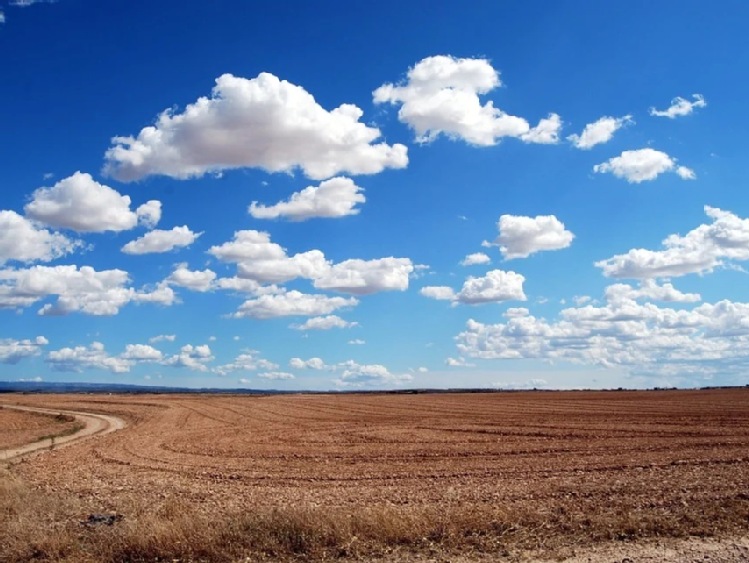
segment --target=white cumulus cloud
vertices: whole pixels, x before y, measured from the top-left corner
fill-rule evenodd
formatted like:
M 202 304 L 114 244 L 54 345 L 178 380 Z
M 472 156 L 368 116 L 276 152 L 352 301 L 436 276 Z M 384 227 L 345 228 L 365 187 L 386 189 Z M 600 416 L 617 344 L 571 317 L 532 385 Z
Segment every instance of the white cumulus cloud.
M 642 279 L 676 277 L 692 273 L 703 273 L 708 272 L 731 261 L 742 261 L 749 260 L 749 219 L 743 219 L 730 212 L 716 208 L 705 206 L 705 213 L 712 219 L 712 223 L 700 225 L 683 236 L 674 234 L 667 237 L 662 243 L 665 248 L 661 250 L 633 249 L 626 253 L 595 263 L 607 277 Z
M 81 372 L 86 369 L 98 369 L 105 370 L 115 373 L 128 373 L 135 362 L 133 360 L 116 356 L 111 356 L 107 353 L 103 344 L 99 342 L 94 342 L 89 346 L 67 347 L 49 352 L 45 360 L 55 371 L 70 372 Z
M 464 266 L 479 265 L 489 264 L 491 261 L 490 257 L 484 253 L 479 252 L 468 255 L 459 263 Z
M 233 362 L 216 367 L 212 370 L 218 374 L 224 376 L 234 372 L 238 372 L 255 371 L 260 369 L 265 370 L 273 370 L 278 369 L 279 365 L 260 357 L 258 351 L 250 350 L 238 355 Z
M 172 273 L 166 280 L 168 284 L 186 288 L 194 291 L 205 292 L 213 289 L 217 274 L 209 269 L 201 271 L 193 271 L 188 269 L 186 262 L 178 265 Z
M 265 379 L 272 380 L 292 380 L 296 377 L 291 373 L 279 371 L 272 371 L 270 372 L 265 372 L 258 374 L 258 377 Z
M 349 328 L 357 326 L 358 322 L 348 322 L 336 315 L 326 315 L 328 316 L 314 317 L 309 319 L 301 324 L 291 325 L 291 328 L 302 331 L 311 330 L 329 330 L 335 328 Z
M 633 123 L 632 117 L 629 115 L 617 118 L 609 116 L 605 116 L 592 123 L 587 124 L 580 135 L 574 134 L 566 138 L 577 148 L 585 150 L 590 149 L 596 145 L 608 142 L 613 136 L 615 132 L 624 126 Z
M 707 104 L 704 98 L 701 94 L 695 94 L 691 97 L 695 100 L 691 102 L 685 98 L 679 97 L 674 98 L 671 102 L 671 106 L 664 110 L 658 110 L 652 106 L 649 111 L 651 116 L 667 117 L 673 119 L 677 117 L 686 116 L 692 114 L 695 108 L 703 108 L 707 106 Z
M 181 114 L 167 109 L 159 117 L 155 125 L 143 128 L 137 136 L 114 137 L 113 146 L 106 153 L 105 172 L 123 181 L 136 180 L 148 175 L 159 174 L 179 178 L 197 177 L 207 173 L 242 167 L 257 167 L 272 172 L 290 172 L 299 167 L 309 178 L 322 179 L 344 172 L 352 174 L 373 174 L 388 168 L 403 168 L 408 164 L 407 147 L 399 144 L 376 143 L 381 131 L 359 121 L 363 114 L 356 105 L 344 104 L 330 111 L 325 109 L 304 89 L 268 73 L 262 73 L 255 78 L 248 79 L 226 74 L 219 77 L 210 97 L 201 97 Z
M 570 246 L 574 237 L 573 233 L 565 229 L 565 225 L 553 215 L 532 217 L 508 215 L 502 215 L 497 224 L 499 235 L 495 242 L 505 259 L 525 258 L 534 253 L 541 251 L 559 250 Z
M 523 290 L 523 286 L 525 279 L 522 275 L 512 271 L 492 270 L 482 277 L 469 276 L 465 281 L 461 290 L 456 293 L 452 288 L 445 286 L 427 286 L 420 290 L 421 295 L 435 300 L 450 300 L 455 306 L 459 303 L 473 305 L 494 302 L 501 302 L 511 300 L 526 301 L 526 297 Z
M 208 253 L 223 261 L 237 264 L 239 278 L 255 280 L 260 283 L 276 283 L 288 281 L 299 277 L 313 279 L 321 276 L 330 267 L 323 253 L 318 250 L 314 250 L 289 256 L 283 247 L 271 241 L 269 233 L 253 230 L 235 231 L 233 240 L 210 248 Z
M 749 356 L 749 304 L 725 300 L 714 303 L 702 303 L 689 308 L 688 303 L 696 303 L 696 296 L 682 293 L 669 285 L 646 284 L 628 289 L 619 284 L 606 291 L 606 303 L 600 306 L 586 305 L 562 310 L 557 320 L 551 321 L 535 317 L 526 311 L 524 315 L 506 315 L 505 322 L 490 324 L 469 320 L 464 331 L 457 336 L 458 351 L 467 357 L 489 359 L 541 359 L 551 361 L 563 360 L 583 364 L 626 368 L 630 373 L 665 374 L 705 373 L 712 369 L 708 363 L 725 373 L 744 373 Z M 680 303 L 678 308 L 658 306 L 656 300 Z
M 55 267 L 37 266 L 19 270 L 0 270 L 0 308 L 12 308 L 27 307 L 49 296 L 57 296 L 55 303 L 47 303 L 38 312 L 42 315 L 59 315 L 78 312 L 94 315 L 113 315 L 118 313 L 120 308 L 129 303 L 154 303 L 171 306 L 175 300 L 174 292 L 167 286 L 161 285 L 151 289 L 146 288 L 139 290 L 128 286 L 130 281 L 128 273 L 119 269 L 98 271 L 89 266 L 64 265 Z
M 179 353 L 169 357 L 162 361 L 163 365 L 179 368 L 187 368 L 191 370 L 204 372 L 208 371 L 207 364 L 214 360 L 213 353 L 208 345 L 195 345 L 187 344 L 181 348 Z
M 163 253 L 168 252 L 176 248 L 180 248 L 188 246 L 203 234 L 192 232 L 186 225 L 172 228 L 171 230 L 154 230 L 150 231 L 141 237 L 129 242 L 121 248 L 124 253 L 136 255 L 154 253 Z
M 315 278 L 313 283 L 316 288 L 333 290 L 360 295 L 369 294 L 381 291 L 394 290 L 403 291 L 407 289 L 409 284 L 409 276 L 414 270 L 414 266 L 409 258 L 399 258 L 389 257 L 370 260 L 350 259 L 334 265 L 326 270 L 324 274 Z
M 624 179 L 631 183 L 638 183 L 655 179 L 659 175 L 665 172 L 675 172 L 683 179 L 695 179 L 697 175 L 690 169 L 683 166 L 676 167 L 676 160 L 664 152 L 649 148 L 644 149 L 623 151 L 619 157 L 614 157 L 603 163 L 594 166 L 593 170 L 597 173 L 612 173 L 617 177 Z
M 0 363 L 5 364 L 16 364 L 23 359 L 39 355 L 43 347 L 50 343 L 44 336 L 39 336 L 32 340 L 28 339 L 19 340 L 15 339 L 0 339 Z
M 331 297 L 319 294 L 305 294 L 294 290 L 274 294 L 262 295 L 256 298 L 245 301 L 231 317 L 238 318 L 248 318 L 265 319 L 286 316 L 316 316 L 327 315 L 338 309 L 352 307 L 358 304 L 357 298 Z
M 356 215 L 361 211 L 356 204 L 363 204 L 366 200 L 362 188 L 356 185 L 351 179 L 344 177 L 336 177 L 323 181 L 317 186 L 310 186 L 299 192 L 292 194 L 288 201 L 283 201 L 271 206 L 265 206 L 255 201 L 250 205 L 249 212 L 252 216 L 258 219 L 266 219 L 287 218 L 293 221 L 303 221 L 314 218 L 332 218 Z
M 430 142 L 442 134 L 455 139 L 461 139 L 471 144 L 483 146 L 495 145 L 503 136 L 521 138 L 527 142 L 556 143 L 561 121 L 554 113 L 541 121 L 533 130 L 526 119 L 508 114 L 493 105 L 492 100 L 482 104 L 478 96 L 488 93 L 501 85 L 499 74 L 486 59 L 458 58 L 440 55 L 424 58 L 408 71 L 406 81 L 402 85 L 384 84 L 373 92 L 374 103 L 401 104 L 398 115 L 400 121 L 407 124 L 416 133 L 418 142 Z
M 112 188 L 97 182 L 88 173 L 78 172 L 60 181 L 50 188 L 44 187 L 34 191 L 29 202 L 24 209 L 27 216 L 49 226 L 81 232 L 89 232 L 122 231 L 134 228 L 140 221 L 148 226 L 153 225 L 157 217 L 157 203 L 160 217 L 160 203 L 154 200 L 146 203 L 134 211 L 130 209 L 131 200 L 129 196 L 121 194 Z
M 357 387 L 391 385 L 398 385 L 412 380 L 413 376 L 407 373 L 399 374 L 395 374 L 389 371 L 384 365 L 378 364 L 360 364 L 352 360 L 349 360 L 336 365 L 336 370 L 340 371 L 340 376 L 333 382 L 340 387 Z
M 318 357 L 313 357 L 306 360 L 296 357 L 292 357 L 289 362 L 289 366 L 295 369 L 305 369 L 322 370 L 328 368 L 322 359 Z
M 72 240 L 59 233 L 54 233 L 36 226 L 33 222 L 10 210 L 0 210 L 0 265 L 11 260 L 23 262 L 42 261 L 49 261 L 72 252 L 81 246 L 81 242 Z

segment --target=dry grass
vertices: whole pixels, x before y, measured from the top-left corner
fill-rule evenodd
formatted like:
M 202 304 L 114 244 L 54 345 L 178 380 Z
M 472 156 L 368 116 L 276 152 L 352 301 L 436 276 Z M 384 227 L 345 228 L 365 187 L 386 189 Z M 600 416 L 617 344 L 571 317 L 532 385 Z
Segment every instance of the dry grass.
M 157 397 L 141 398 L 51 397 L 44 401 L 55 406 L 116 413 L 131 420 L 129 429 L 25 461 L 0 474 L 0 561 L 206 561 L 368 559 L 380 557 L 396 560 L 419 556 L 519 557 L 528 551 L 556 558 L 579 546 L 657 538 L 742 536 L 749 532 L 749 393 L 739 390 L 733 393 L 669 394 L 517 394 L 501 396 L 329 397 Z M 111 526 L 82 526 L 89 513 L 122 513 L 123 519 Z

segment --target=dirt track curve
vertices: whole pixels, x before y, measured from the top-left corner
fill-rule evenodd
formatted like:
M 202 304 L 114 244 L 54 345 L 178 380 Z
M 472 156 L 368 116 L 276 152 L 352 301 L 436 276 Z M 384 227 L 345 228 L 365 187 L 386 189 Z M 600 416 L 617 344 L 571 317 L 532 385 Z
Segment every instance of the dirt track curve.
M 116 416 L 76 411 L 20 406 L 16 405 L 0 404 L 2 408 L 54 415 L 62 414 L 72 416 L 80 423 L 83 424 L 83 428 L 74 434 L 41 440 L 21 446 L 0 451 L 0 461 L 8 462 L 41 450 L 59 449 L 95 435 L 104 435 L 125 428 L 127 422 Z

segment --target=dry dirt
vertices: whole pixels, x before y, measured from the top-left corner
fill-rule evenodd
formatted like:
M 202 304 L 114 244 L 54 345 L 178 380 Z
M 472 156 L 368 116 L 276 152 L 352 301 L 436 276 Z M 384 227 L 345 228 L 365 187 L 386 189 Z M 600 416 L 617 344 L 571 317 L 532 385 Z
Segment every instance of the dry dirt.
M 74 429 L 76 425 L 72 418 L 58 417 L 49 413 L 44 414 L 17 410 L 0 408 L 0 449 L 4 450 L 35 442 L 44 437 L 49 436 L 63 434 Z
M 126 429 L 14 464 L 11 472 L 41 494 L 77 499 L 77 510 L 119 512 L 132 520 L 177 511 L 192 514 L 196 521 L 220 523 L 229 516 L 243 513 L 304 515 L 306 525 L 336 527 L 335 534 L 292 545 L 294 557 L 382 557 L 394 560 L 534 560 L 576 557 L 575 561 L 672 560 L 748 561 L 749 507 L 749 389 L 694 391 L 493 393 L 489 394 L 410 394 L 235 396 L 172 395 L 134 396 L 63 395 L 2 397 L 4 402 L 110 414 L 129 421 Z

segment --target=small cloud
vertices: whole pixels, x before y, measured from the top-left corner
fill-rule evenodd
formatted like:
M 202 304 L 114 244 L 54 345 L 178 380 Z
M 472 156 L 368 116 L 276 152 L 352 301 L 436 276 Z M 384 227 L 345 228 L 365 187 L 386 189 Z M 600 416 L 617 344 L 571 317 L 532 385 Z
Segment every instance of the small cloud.
M 701 94 L 693 94 L 694 101 L 692 102 L 681 97 L 677 97 L 672 100 L 670 107 L 665 110 L 658 110 L 653 107 L 650 108 L 649 113 L 651 116 L 666 117 L 672 119 L 678 117 L 690 115 L 694 110 L 696 108 L 704 108 L 707 104 L 704 98 Z
M 172 334 L 161 334 L 163 335 L 159 335 L 149 338 L 149 343 L 156 343 L 164 341 L 173 342 L 175 341 L 176 337 L 176 335 Z
M 361 339 L 353 339 L 348 341 L 348 344 L 353 345 L 364 345 L 365 343 L 365 341 Z
M 463 266 L 480 265 L 490 264 L 491 260 L 488 255 L 481 252 L 478 252 L 467 255 L 459 264 Z

